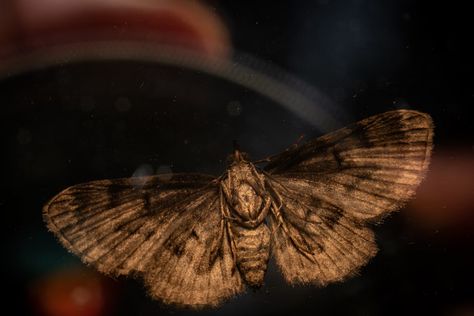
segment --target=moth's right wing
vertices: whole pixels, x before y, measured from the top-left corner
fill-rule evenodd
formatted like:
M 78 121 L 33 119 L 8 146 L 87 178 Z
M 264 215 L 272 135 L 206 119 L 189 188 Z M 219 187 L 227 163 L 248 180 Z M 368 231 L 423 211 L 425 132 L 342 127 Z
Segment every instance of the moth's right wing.
M 286 179 L 279 179 L 268 177 L 267 182 L 273 194 L 282 204 L 277 216 L 268 216 L 269 226 L 273 232 L 272 245 L 272 250 L 278 265 L 285 279 L 291 284 L 308 283 L 323 285 L 333 282 L 342 280 L 356 273 L 360 267 L 366 264 L 377 252 L 374 235 L 371 229 L 356 221 L 346 212 L 335 205 L 313 196 L 306 189 Z
M 229 245 L 229 237 L 223 228 L 218 186 L 211 176 L 193 174 L 173 174 L 169 180 L 164 181 L 165 176 L 157 176 L 94 181 L 73 186 L 56 195 L 43 209 L 44 218 L 50 230 L 55 233 L 65 247 L 102 272 L 117 275 L 134 273 L 142 276 L 152 296 L 165 302 L 193 307 L 212 306 L 218 305 L 221 301 L 242 291 L 243 287 L 239 273 L 236 269 Z
M 343 128 L 310 141 L 294 149 L 288 150 L 272 158 L 264 170 L 274 177 L 306 191 L 314 197 L 336 206 L 359 222 L 376 222 L 391 212 L 398 209 L 412 197 L 427 171 L 432 149 L 433 135 L 433 122 L 428 114 L 410 110 L 396 110 L 372 116 Z
M 396 110 L 373 116 L 274 156 L 265 168 L 268 183 L 281 205 L 279 218 L 269 216 L 274 232 L 273 245 L 274 255 L 286 279 L 291 283 L 308 282 L 322 284 L 343 279 L 354 273 L 377 252 L 373 233 L 366 222 L 376 222 L 391 212 L 400 208 L 415 192 L 427 169 L 431 154 L 433 131 L 433 122 L 428 114 L 407 110 Z

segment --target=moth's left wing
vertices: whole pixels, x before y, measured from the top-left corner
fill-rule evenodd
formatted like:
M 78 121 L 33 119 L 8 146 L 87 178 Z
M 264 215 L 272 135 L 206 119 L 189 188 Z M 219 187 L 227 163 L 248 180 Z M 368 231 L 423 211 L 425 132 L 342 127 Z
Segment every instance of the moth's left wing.
M 218 305 L 221 301 L 240 292 L 243 288 L 240 276 L 234 265 L 233 255 L 229 247 L 229 237 L 223 229 L 223 220 L 220 210 L 220 199 L 218 186 L 212 177 L 198 174 L 176 174 L 170 175 L 93 181 L 73 186 L 56 195 L 43 209 L 44 218 L 50 230 L 55 233 L 65 247 L 102 272 L 115 275 L 134 273 L 143 277 L 152 296 L 167 303 L 197 307 Z

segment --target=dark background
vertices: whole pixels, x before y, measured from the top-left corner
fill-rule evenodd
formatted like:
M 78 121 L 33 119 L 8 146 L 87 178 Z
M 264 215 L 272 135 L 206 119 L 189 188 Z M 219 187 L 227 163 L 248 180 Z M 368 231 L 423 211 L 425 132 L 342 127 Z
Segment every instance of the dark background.
M 473 221 L 474 131 L 470 109 L 474 104 L 472 38 L 472 24 L 467 7 L 455 2 L 438 4 L 422 1 L 381 1 L 371 0 L 341 1 L 321 0 L 275 3 L 270 1 L 240 2 L 209 1 L 229 28 L 235 50 L 252 55 L 266 63 L 278 66 L 316 87 L 318 95 L 326 95 L 334 106 L 330 111 L 336 119 L 333 129 L 370 115 L 392 109 L 409 108 L 429 113 L 435 122 L 435 149 L 431 171 L 420 189 L 420 198 L 375 227 L 380 252 L 355 278 L 323 288 L 307 286 L 293 287 L 286 285 L 271 262 L 264 287 L 230 300 L 219 309 L 195 312 L 166 307 L 148 298 L 140 282 L 125 278 L 111 279 L 97 275 L 59 245 L 42 223 L 41 208 L 48 199 L 69 185 L 96 179 L 121 177 L 139 173 L 200 171 L 218 175 L 223 169 L 234 138 L 256 159 L 282 150 L 304 133 L 308 137 L 320 135 L 324 130 L 257 92 L 221 78 L 177 66 L 169 66 L 137 60 L 71 63 L 4 77 L 0 83 L 1 125 L 3 170 L 1 179 L 0 208 L 2 213 L 4 257 L 2 261 L 2 280 L 7 297 L 4 301 L 19 315 L 45 314 L 40 302 L 53 283 L 69 279 L 57 273 L 77 274 L 98 283 L 104 297 L 106 315 L 208 314 L 232 315 L 245 314 L 349 314 L 364 315 L 399 314 L 474 315 L 473 268 Z M 282 80 L 296 90 L 302 88 L 283 75 Z M 68 290 L 67 284 L 50 291 L 57 294 Z

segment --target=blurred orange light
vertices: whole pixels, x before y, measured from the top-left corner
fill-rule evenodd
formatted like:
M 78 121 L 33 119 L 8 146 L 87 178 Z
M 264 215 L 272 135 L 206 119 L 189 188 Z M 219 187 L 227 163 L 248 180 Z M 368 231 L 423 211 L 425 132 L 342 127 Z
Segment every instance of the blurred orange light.
M 468 151 L 451 148 L 452 149 L 440 149 L 435 151 L 427 176 L 425 180 L 420 187 L 414 200 L 410 202 L 408 206 L 411 211 L 408 215 L 416 219 L 419 225 L 431 228 L 445 228 L 449 229 L 466 228 L 474 228 L 474 153 Z
M 82 269 L 76 268 L 61 271 L 46 277 L 33 285 L 32 290 L 33 298 L 41 315 L 54 316 L 97 316 L 106 314 L 107 305 L 106 299 L 107 293 L 105 284 L 102 278 L 97 274 Z

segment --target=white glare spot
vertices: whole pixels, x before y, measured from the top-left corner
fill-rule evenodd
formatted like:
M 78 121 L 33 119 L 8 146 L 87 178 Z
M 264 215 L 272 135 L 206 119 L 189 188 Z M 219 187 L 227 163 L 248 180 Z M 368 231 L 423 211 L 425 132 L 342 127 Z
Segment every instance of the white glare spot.
M 141 164 L 135 171 L 132 175 L 132 179 L 133 183 L 136 187 L 140 187 L 144 185 L 146 182 L 146 176 L 149 176 L 153 174 L 153 169 L 151 165 L 147 164 Z
M 156 173 L 161 181 L 167 181 L 171 179 L 173 175 L 173 173 L 171 167 L 168 165 L 162 165 L 158 167 Z

